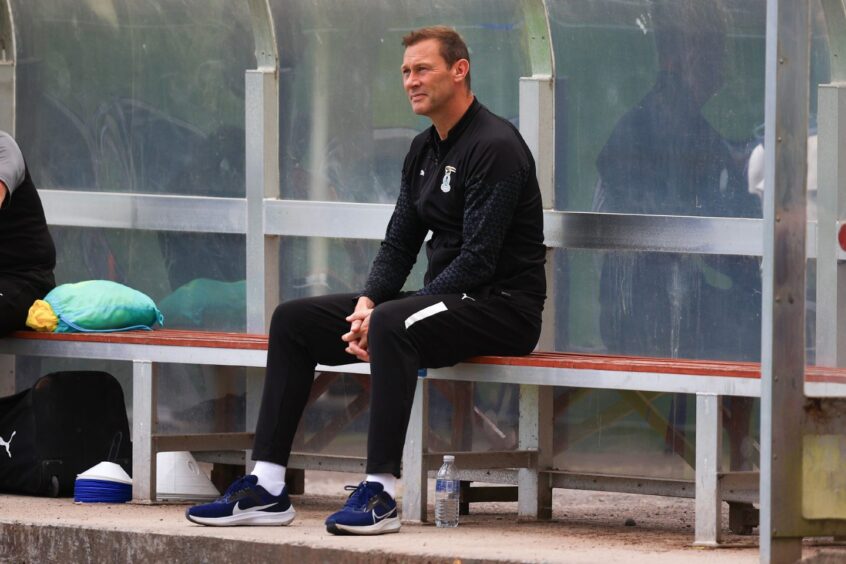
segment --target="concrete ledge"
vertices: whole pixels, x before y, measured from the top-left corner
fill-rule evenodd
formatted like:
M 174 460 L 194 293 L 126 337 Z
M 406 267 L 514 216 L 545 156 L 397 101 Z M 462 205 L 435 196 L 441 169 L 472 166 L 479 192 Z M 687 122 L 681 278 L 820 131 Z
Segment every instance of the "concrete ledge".
M 452 564 L 456 558 L 443 558 L 430 555 L 396 554 L 375 551 L 359 552 L 292 544 L 269 543 L 197 536 L 155 534 L 65 526 L 42 526 L 16 523 L 12 524 L 0 523 L 0 562 L 159 562 L 182 563 L 239 562 L 296 562 L 300 564 L 342 562 L 351 564 L 368 563 L 395 563 L 399 561 L 411 563 Z M 462 558 L 463 563 L 490 562 L 490 559 L 479 560 Z M 497 560 L 504 563 L 510 560 Z
M 290 562 L 308 564 L 319 562 L 384 563 L 566 562 L 577 564 L 644 564 L 711 563 L 750 564 L 758 561 L 757 538 L 725 534 L 731 546 L 709 551 L 691 547 L 693 500 L 564 490 L 555 491 L 553 520 L 545 522 L 517 522 L 516 504 L 499 502 L 479 504 L 457 529 L 438 529 L 430 524 L 404 524 L 400 533 L 374 537 L 340 537 L 325 532 L 324 518 L 343 504 L 343 480 L 325 473 L 306 485 L 307 494 L 292 498 L 298 517 L 289 527 L 203 527 L 188 522 L 184 516 L 186 505 L 74 504 L 73 500 L 0 495 L 0 564 L 71 562 L 78 563 L 219 562 Z M 637 524 L 625 525 L 631 517 Z

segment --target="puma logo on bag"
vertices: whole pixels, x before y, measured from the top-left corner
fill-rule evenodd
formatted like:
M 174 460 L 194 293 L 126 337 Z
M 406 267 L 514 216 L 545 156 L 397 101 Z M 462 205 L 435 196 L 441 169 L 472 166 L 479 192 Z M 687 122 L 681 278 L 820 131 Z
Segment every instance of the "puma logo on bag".
M 1 438 L 0 436 L 0 445 L 4 446 L 9 457 L 11 460 L 12 456 L 10 450 L 10 445 L 16 433 L 14 430 L 8 440 L 8 441 L 3 440 L 2 436 Z

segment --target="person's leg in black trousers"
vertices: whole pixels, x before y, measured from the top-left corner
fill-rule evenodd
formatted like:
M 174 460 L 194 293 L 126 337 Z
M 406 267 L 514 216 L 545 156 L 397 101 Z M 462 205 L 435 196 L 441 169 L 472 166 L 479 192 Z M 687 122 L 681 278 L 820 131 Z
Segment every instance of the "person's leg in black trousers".
M 400 524 L 392 489 L 393 477 L 399 477 L 404 441 L 413 400 L 418 369 L 451 365 L 471 356 L 486 354 L 519 355 L 532 351 L 540 332 L 540 307 L 503 295 L 480 296 L 446 295 L 442 296 L 405 296 L 377 305 L 370 317 L 367 349 L 370 356 L 372 384 L 367 468 L 368 478 L 354 490 L 343 509 L 326 518 L 327 530 L 333 533 L 376 534 L 398 531 Z M 356 362 L 356 358 L 346 352 L 347 344 L 340 338 L 351 329 L 346 317 L 354 311 L 354 294 L 343 294 L 285 302 L 276 309 L 271 323 L 266 377 L 252 457 L 258 462 L 252 474 L 234 483 L 218 501 L 188 509 L 187 518 L 193 522 L 215 525 L 254 524 L 289 524 L 295 515 L 284 486 L 284 469 L 288 461 L 293 440 L 310 393 L 316 364 L 337 365 Z
M 433 368 L 452 365 L 471 356 L 487 354 L 528 354 L 536 344 L 540 329 L 540 314 L 533 315 L 512 298 L 495 295 L 484 298 L 455 295 L 439 296 L 407 296 L 380 304 L 373 310 L 368 337 L 372 383 L 367 470 L 369 474 L 390 473 L 399 478 L 402 453 L 419 368 Z M 280 305 L 273 315 L 270 332 L 267 370 L 252 459 L 286 465 L 295 433 L 309 396 L 316 364 L 336 365 L 357 362 L 354 357 L 345 352 L 346 344 L 340 337 L 350 329 L 345 319 L 354 309 L 354 294 L 342 294 L 290 301 Z
M 253 459 L 286 466 L 295 434 L 312 386 L 316 364 L 337 365 L 358 362 L 356 358 L 345 352 L 346 344 L 340 337 L 349 330 L 351 324 L 344 319 L 353 312 L 356 296 L 352 293 L 291 300 L 281 304 L 276 308 L 271 321 L 266 375 L 253 450 Z
M 419 368 L 434 368 L 453 365 L 469 357 L 488 354 L 521 355 L 531 352 L 536 344 L 540 330 L 540 307 L 534 316 L 512 298 L 495 295 L 483 298 L 458 295 L 414 296 L 395 300 L 378 305 L 371 316 L 369 335 L 372 385 L 367 457 L 367 473 L 390 473 L 399 478 L 403 449 Z
M 27 280 L 15 277 L 3 276 L 0 279 L 0 336 L 6 335 L 16 330 L 25 329 L 28 312 L 35 300 L 44 298 L 52 286 L 43 285 L 39 286 Z
M 213 502 L 186 509 L 186 517 L 194 523 L 217 526 L 252 525 L 286 525 L 293 521 L 296 513 L 290 501 L 284 481 L 285 470 L 296 430 L 310 393 L 316 364 L 343 364 L 355 362 L 355 358 L 345 352 L 346 345 L 340 337 L 350 329 L 345 319 L 354 309 L 354 294 L 301 299 L 283 303 L 276 308 L 271 321 L 266 377 L 252 455 L 257 464 L 251 474 L 235 481 L 220 498 Z

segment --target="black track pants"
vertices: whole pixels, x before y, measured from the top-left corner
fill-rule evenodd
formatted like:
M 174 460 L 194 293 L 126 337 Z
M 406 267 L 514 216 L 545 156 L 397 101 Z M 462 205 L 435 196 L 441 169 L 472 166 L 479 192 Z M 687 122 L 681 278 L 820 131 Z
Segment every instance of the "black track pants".
M 36 299 L 43 299 L 53 286 L 50 282 L 38 283 L 25 279 L 13 276 L 7 276 L 0 274 L 0 338 L 16 330 L 25 329 L 28 312 Z
M 368 338 L 372 384 L 366 471 L 370 473 L 391 473 L 399 478 L 403 447 L 419 369 L 449 366 L 469 357 L 488 354 L 523 355 L 532 351 L 540 334 L 540 306 L 513 297 L 493 293 L 487 297 L 460 295 L 406 296 L 377 305 L 371 316 Z M 284 302 L 276 308 L 271 322 L 266 376 L 252 459 L 287 465 L 293 439 L 311 389 L 316 364 L 336 365 L 358 361 L 346 352 L 341 336 L 350 330 L 345 317 L 354 312 L 355 294 L 340 294 Z

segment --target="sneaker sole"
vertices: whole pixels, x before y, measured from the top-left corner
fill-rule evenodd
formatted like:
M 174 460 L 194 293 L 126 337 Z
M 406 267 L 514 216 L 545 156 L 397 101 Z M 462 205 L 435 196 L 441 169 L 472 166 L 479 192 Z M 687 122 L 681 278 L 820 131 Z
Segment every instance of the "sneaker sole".
M 186 512 L 186 518 L 190 521 L 199 524 L 209 526 L 284 526 L 290 524 L 294 519 L 296 515 L 295 511 L 292 506 L 289 510 L 282 512 L 265 512 L 259 511 L 242 513 L 230 516 L 211 518 L 192 516 Z
M 400 519 L 397 517 L 385 519 L 373 525 L 367 526 L 353 526 L 345 525 L 334 522 L 330 522 L 326 524 L 327 531 L 332 534 L 339 535 L 375 535 L 399 532 L 401 525 Z

